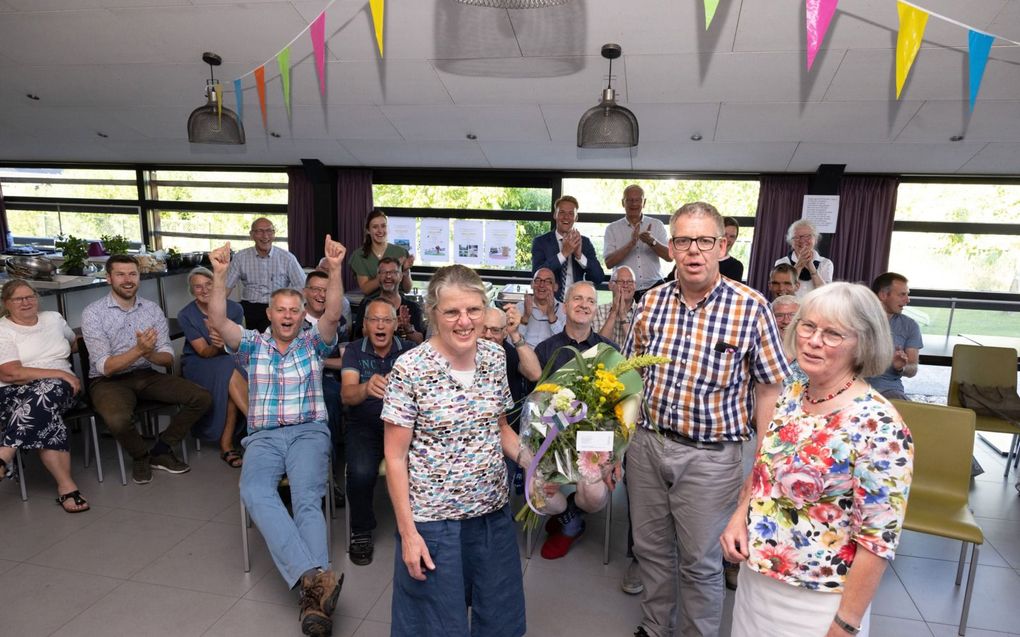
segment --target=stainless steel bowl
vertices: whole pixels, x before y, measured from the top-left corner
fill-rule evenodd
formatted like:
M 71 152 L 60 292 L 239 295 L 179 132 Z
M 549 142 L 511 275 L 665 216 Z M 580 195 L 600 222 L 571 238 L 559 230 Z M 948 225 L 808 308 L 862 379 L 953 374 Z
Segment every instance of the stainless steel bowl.
M 6 264 L 6 271 L 11 277 L 20 278 L 31 280 L 39 280 L 50 281 L 55 273 L 56 268 L 50 260 L 44 257 L 34 256 L 14 256 L 8 258 Z

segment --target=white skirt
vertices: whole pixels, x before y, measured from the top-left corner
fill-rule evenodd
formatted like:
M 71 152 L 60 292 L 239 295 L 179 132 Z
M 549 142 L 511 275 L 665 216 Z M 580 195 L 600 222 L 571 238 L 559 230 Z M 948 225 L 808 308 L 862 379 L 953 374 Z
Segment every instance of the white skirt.
M 749 569 L 743 562 L 740 567 L 737 590 L 732 619 L 731 637 L 824 637 L 828 631 L 841 600 L 842 595 L 838 593 L 824 593 L 790 585 Z M 870 618 L 870 604 L 863 617 L 860 637 L 868 637 Z

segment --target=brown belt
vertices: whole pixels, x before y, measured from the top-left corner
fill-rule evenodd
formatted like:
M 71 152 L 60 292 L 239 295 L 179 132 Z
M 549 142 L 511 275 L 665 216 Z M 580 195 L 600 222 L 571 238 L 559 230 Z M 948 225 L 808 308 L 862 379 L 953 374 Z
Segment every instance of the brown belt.
M 694 448 L 712 451 L 722 451 L 725 446 L 723 442 L 706 442 L 698 441 L 672 430 L 663 428 L 659 428 L 657 432 L 672 441 L 682 445 Z

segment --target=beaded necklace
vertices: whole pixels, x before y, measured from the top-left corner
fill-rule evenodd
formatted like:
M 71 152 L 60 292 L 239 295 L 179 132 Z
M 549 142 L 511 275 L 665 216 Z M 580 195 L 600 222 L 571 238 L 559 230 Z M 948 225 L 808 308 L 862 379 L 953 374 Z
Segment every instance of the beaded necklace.
M 824 398 L 812 399 L 808 394 L 809 389 L 805 391 L 804 398 L 809 404 L 816 405 L 833 399 L 848 390 L 854 383 L 857 379 L 857 375 L 853 375 L 847 383 L 843 387 L 832 393 L 825 396 Z

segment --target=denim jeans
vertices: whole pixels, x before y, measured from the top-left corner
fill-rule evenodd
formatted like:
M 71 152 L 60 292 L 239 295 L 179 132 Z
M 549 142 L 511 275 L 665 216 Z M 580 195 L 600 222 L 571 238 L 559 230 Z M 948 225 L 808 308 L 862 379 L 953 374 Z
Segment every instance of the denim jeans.
M 380 464 L 383 458 L 383 421 L 371 422 L 349 421 L 345 432 L 347 463 L 347 501 L 349 509 L 351 533 L 368 533 L 376 528 L 373 502 Z
M 425 542 L 436 568 L 426 572 L 426 581 L 412 579 L 403 562 L 398 535 L 393 585 L 391 637 L 518 637 L 526 633 L 525 608 L 520 557 L 509 505 L 489 514 L 470 519 L 416 523 L 416 529 Z M 468 604 L 472 613 L 470 629 L 467 614 Z
M 327 423 L 311 422 L 273 429 L 259 431 L 244 438 L 242 444 L 246 450 L 240 481 L 241 498 L 264 539 L 278 570 L 290 587 L 295 586 L 302 574 L 312 568 L 329 568 L 325 520 L 322 509 L 322 499 L 326 493 L 327 475 L 331 444 Z M 278 493 L 278 484 L 284 474 L 288 476 L 293 519 L 288 513 Z

